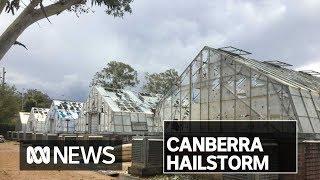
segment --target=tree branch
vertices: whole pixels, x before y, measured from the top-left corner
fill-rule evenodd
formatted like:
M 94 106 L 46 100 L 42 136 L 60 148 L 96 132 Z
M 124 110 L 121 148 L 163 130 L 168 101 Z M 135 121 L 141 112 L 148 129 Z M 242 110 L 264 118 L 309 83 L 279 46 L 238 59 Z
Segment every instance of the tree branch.
M 37 9 L 37 6 L 43 1 L 41 0 L 31 0 L 27 7 L 23 10 L 20 14 L 10 25 L 0 36 L 0 61 L 1 61 L 3 57 L 14 43 L 15 43 L 17 39 L 21 34 L 27 27 L 41 19 L 52 16 L 53 15 L 58 14 L 67 9 L 70 9 L 73 5 L 82 4 L 86 3 L 86 0 L 60 0 L 57 2 L 53 4 L 47 6 L 42 9 L 41 7 Z M 2 3 L 3 1 L 4 0 L 0 0 Z M 42 12 L 45 11 L 46 13 Z
M 40 6 L 40 7 L 46 18 L 50 23 L 51 25 L 51 22 L 48 17 L 43 5 L 41 1 Z
M 71 6 L 79 4 L 85 4 L 86 2 L 86 0 L 61 0 L 55 3 L 39 9 L 35 10 L 33 14 L 34 20 L 34 22 L 44 18 L 49 17 L 53 15 L 56 15 L 66 10 L 71 8 Z M 46 12 L 44 15 L 43 11 Z
M 34 23 L 33 19 L 32 14 L 34 11 L 35 2 L 40 0 L 32 0 L 28 5 L 9 26 L 1 35 L 0 38 L 0 61 L 1 61 L 3 57 L 14 43 L 21 34 L 27 27 L 33 23 Z
M 27 50 L 29 49 L 26 47 L 27 46 L 22 43 L 18 41 L 16 41 L 15 40 L 14 45 L 18 45 L 23 47 Z
M 42 3 L 43 0 L 31 0 L 30 4 L 29 5 L 33 8 L 34 8 L 41 3 Z

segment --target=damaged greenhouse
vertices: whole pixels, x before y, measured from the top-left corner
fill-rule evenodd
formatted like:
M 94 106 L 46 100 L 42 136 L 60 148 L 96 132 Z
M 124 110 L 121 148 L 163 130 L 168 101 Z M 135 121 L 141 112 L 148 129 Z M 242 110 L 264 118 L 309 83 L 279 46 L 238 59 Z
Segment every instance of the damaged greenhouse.
M 49 109 L 45 108 L 41 108 L 33 107 L 31 110 L 27 123 L 26 131 L 28 132 L 32 132 L 36 133 L 37 132 L 41 132 L 41 133 L 45 132 L 45 120 L 49 111 Z
M 299 174 L 290 176 L 282 176 L 291 179 L 300 178 L 302 179 L 310 177 L 320 176 L 318 170 L 312 168 L 315 163 L 320 161 L 319 151 L 313 151 L 320 148 L 319 140 L 320 126 L 320 73 L 311 70 L 305 71 L 297 71 L 290 68 L 292 65 L 279 61 L 259 61 L 248 57 L 252 53 L 229 46 L 217 49 L 205 46 L 199 53 L 181 75 L 176 83 L 160 101 L 157 107 L 156 116 L 158 121 L 169 120 L 297 120 L 298 138 Z M 236 179 L 256 179 L 253 175 L 224 175 L 224 178 Z M 257 178 L 276 179 L 283 175 L 265 175 L 262 174 Z
M 81 110 L 83 106 L 83 103 L 79 102 L 60 100 L 53 100 L 45 122 L 46 130 L 46 132 L 51 133 L 74 133 L 75 131 L 75 126 L 78 120 L 80 113 Z
M 27 128 L 27 124 L 30 114 L 29 112 L 19 112 L 19 121 L 18 121 L 15 129 L 17 130 L 15 131 L 21 131 L 26 132 Z
M 149 94 L 143 93 L 136 94 L 128 90 L 120 90 L 108 89 L 98 86 L 93 86 L 81 112 L 79 121 L 76 126 L 76 131 L 95 134 L 127 134 L 131 135 L 140 134 L 149 134 L 153 132 L 156 126 L 154 122 L 154 113 L 156 104 L 160 96 L 156 95 L 153 96 Z
M 204 47 L 179 78 L 179 80 L 165 96 L 159 104 L 157 114 L 161 120 L 169 119 L 180 120 L 231 120 L 235 119 L 244 120 L 257 120 L 261 119 L 286 120 L 298 120 L 298 128 L 300 133 L 312 135 L 320 132 L 320 99 L 319 95 L 320 89 L 320 78 L 316 76 L 314 71 L 297 71 L 287 68 L 292 65 L 279 61 L 259 61 L 245 57 L 251 53 L 232 47 L 228 47 L 217 49 L 208 47 Z

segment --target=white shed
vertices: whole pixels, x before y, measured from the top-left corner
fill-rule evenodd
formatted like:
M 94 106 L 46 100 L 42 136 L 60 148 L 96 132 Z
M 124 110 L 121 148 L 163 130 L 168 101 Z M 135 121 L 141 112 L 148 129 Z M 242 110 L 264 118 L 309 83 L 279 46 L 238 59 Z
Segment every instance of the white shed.
M 47 117 L 45 123 L 46 128 L 46 132 L 51 133 L 74 133 L 75 131 L 75 124 L 79 117 L 83 104 L 82 102 L 78 102 L 61 100 L 53 100 Z
M 41 108 L 33 107 L 31 110 L 30 115 L 27 122 L 27 131 L 30 132 L 45 132 L 45 120 L 47 116 L 49 109 L 45 108 Z
M 23 131 L 25 132 L 26 130 L 28 119 L 30 115 L 30 113 L 28 112 L 19 112 L 19 116 L 20 120 L 18 123 L 19 128 L 18 126 L 17 130 L 19 131 Z
M 156 104 L 160 97 L 158 96 L 153 96 L 149 94 L 136 94 L 128 90 L 107 90 L 99 86 L 94 86 L 91 90 L 82 110 L 80 118 L 76 127 L 76 131 L 81 132 L 104 134 L 114 133 L 119 134 L 144 134 L 151 133 L 155 127 L 154 120 L 154 109 Z

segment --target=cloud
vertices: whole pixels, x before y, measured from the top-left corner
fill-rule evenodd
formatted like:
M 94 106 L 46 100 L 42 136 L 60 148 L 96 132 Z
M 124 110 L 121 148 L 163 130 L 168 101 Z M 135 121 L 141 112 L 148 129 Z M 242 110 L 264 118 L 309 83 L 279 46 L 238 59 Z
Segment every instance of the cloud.
M 315 61 L 314 62 L 303 65 L 295 69 L 300 71 L 305 70 L 312 70 L 318 72 L 320 72 L 320 61 Z M 318 60 L 320 58 L 316 59 Z
M 13 47 L 1 62 L 0 66 L 6 66 L 8 73 L 8 82 L 14 84 L 19 88 L 36 88 L 46 91 L 51 97 L 84 100 L 89 90 L 89 83 L 94 73 L 104 67 L 109 60 L 119 60 L 130 64 L 140 72 L 159 72 L 171 68 L 175 68 L 181 73 L 204 45 L 208 45 L 217 48 L 222 46 L 231 45 L 244 49 L 253 53 L 252 57 L 263 60 L 279 60 L 287 62 L 299 67 L 320 62 L 317 51 L 320 47 L 320 38 L 317 34 L 320 29 L 320 22 L 318 18 L 320 14 L 320 2 L 315 0 L 305 1 L 242 1 L 231 0 L 223 1 L 201 1 L 191 0 L 187 2 L 183 0 L 172 1 L 168 0 L 158 1 L 139 0 L 132 3 L 133 13 L 122 18 L 114 18 L 105 14 L 102 8 L 94 8 L 95 12 L 83 15 L 78 18 L 72 13 L 65 12 L 60 15 L 51 18 L 53 25 L 44 20 L 28 28 L 18 40 L 28 45 L 29 50 L 27 51 L 20 47 Z M 10 15 L 0 16 L 0 34 L 5 28 L 13 19 Z

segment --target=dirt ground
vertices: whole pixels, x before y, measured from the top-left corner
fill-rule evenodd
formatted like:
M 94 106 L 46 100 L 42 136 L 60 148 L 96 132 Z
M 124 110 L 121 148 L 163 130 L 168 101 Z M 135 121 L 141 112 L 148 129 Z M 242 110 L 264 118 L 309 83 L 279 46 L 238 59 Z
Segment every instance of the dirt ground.
M 26 180 L 45 179 L 52 180 L 56 180 L 60 179 L 65 180 L 73 179 L 82 180 L 89 179 L 91 180 L 106 179 L 110 180 L 115 178 L 101 174 L 97 172 L 91 171 L 19 171 L 19 143 L 15 142 L 7 142 L 5 143 L 0 143 L 0 180 L 9 180 L 13 179 Z

